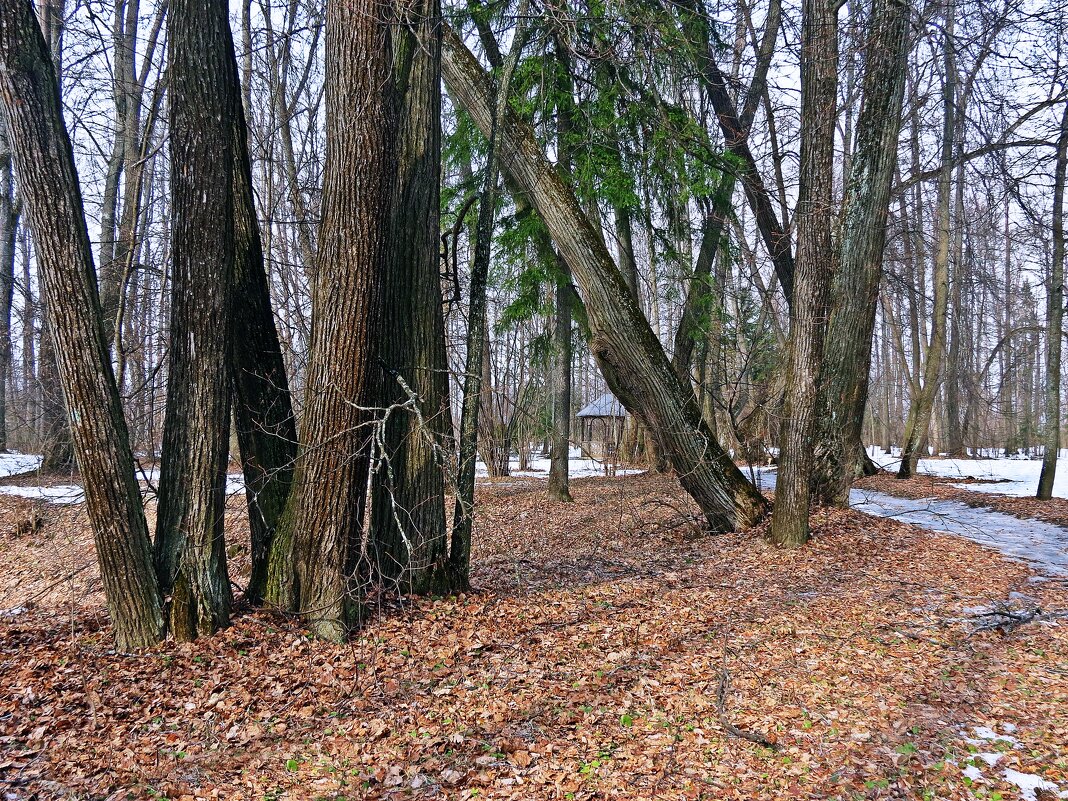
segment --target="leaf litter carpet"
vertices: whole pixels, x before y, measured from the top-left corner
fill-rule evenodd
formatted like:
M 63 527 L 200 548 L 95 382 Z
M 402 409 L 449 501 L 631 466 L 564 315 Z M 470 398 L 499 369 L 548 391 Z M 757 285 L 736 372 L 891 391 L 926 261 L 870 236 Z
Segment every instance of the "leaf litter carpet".
M 1068 621 L 1041 613 L 1068 608 L 1068 588 L 974 543 L 847 511 L 817 511 L 812 544 L 796 552 L 778 551 L 764 543 L 761 529 L 718 537 L 701 532 L 695 507 L 670 477 L 643 475 L 574 481 L 575 504 L 550 504 L 537 480 L 511 479 L 479 487 L 472 593 L 452 598 L 391 601 L 346 645 L 309 641 L 298 622 L 262 611 L 242 611 L 228 630 L 193 644 L 168 643 L 138 656 L 114 655 L 82 508 L 38 507 L 11 497 L 0 505 L 0 799 L 602 799 L 1053 799 L 1068 789 Z M 246 529 L 235 500 L 227 523 L 232 572 L 239 587 L 247 570 Z

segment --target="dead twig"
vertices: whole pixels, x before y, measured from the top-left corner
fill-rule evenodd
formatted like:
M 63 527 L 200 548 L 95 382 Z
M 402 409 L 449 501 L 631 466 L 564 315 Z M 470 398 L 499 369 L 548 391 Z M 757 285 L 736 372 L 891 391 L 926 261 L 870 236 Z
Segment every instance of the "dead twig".
M 727 733 L 735 737 L 749 741 L 773 750 L 778 750 L 778 745 L 761 734 L 747 731 L 736 726 L 727 719 L 725 709 L 730 678 L 727 670 L 723 669 L 720 676 L 717 694 L 717 712 L 719 723 Z

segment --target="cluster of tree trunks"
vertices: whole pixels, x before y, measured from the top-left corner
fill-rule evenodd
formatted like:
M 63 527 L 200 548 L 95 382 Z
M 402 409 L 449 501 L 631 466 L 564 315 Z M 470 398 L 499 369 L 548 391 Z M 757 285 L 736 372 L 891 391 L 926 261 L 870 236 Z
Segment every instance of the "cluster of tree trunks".
M 700 0 L 661 8 L 677 25 L 730 157 L 714 189 L 703 194 L 700 244 L 669 357 L 661 344 L 659 296 L 654 290 L 648 315 L 641 304 L 633 235 L 643 227 L 656 283 L 655 224 L 618 197 L 611 200 L 620 258 L 610 256 L 597 203 L 572 173 L 571 141 L 581 121 L 567 37 L 554 40 L 556 141 L 547 149 L 508 100 L 530 23 L 527 0 L 520 2 L 510 52 L 500 52 L 484 7 L 473 4 L 474 25 L 494 72 L 484 69 L 459 33 L 441 21 L 440 0 L 332 0 L 325 5 L 325 165 L 318 232 L 302 218 L 296 232 L 311 288 L 311 318 L 299 432 L 272 301 L 253 187 L 245 96 L 226 8 L 205 0 L 171 0 L 167 12 L 171 254 L 166 406 L 155 544 L 150 541 L 120 395 L 126 382 L 124 324 L 142 210 L 145 154 L 160 98 L 147 99 L 136 63 L 138 3 L 118 3 L 115 16 L 115 130 L 104 188 L 98 283 L 52 55 L 55 32 L 41 27 L 28 0 L 0 2 L 0 89 L 8 115 L 0 127 L 0 341 L 10 343 L 16 228 L 15 181 L 34 237 L 44 292 L 40 377 L 67 394 L 41 393 L 52 467 L 78 457 L 118 644 L 125 649 L 150 645 L 165 634 L 188 640 L 228 625 L 232 597 L 224 534 L 226 475 L 233 424 L 246 488 L 253 562 L 246 599 L 302 615 L 316 635 L 339 640 L 360 622 L 369 590 L 443 594 L 468 587 L 479 433 L 490 469 L 507 470 L 514 423 L 493 411 L 487 298 L 500 178 L 520 216 L 536 211 L 541 223 L 532 247 L 553 273 L 551 498 L 571 501 L 568 477 L 573 323 L 578 322 L 607 384 L 634 417 L 622 447 L 669 463 L 715 532 L 751 527 L 767 516 L 771 505 L 734 464 L 708 392 L 695 393 L 694 380 L 716 383 L 703 317 L 723 296 L 735 186 L 740 184 L 789 309 L 780 433 L 781 467 L 770 538 L 792 547 L 807 540 L 810 501 L 842 505 L 865 462 L 861 439 L 910 41 L 908 0 L 873 0 L 864 47 L 861 101 L 839 218 L 833 209 L 839 65 L 839 6 L 827 0 L 805 0 L 802 11 L 799 194 L 793 220 L 777 208 L 748 142 L 781 30 L 782 5 L 771 0 L 756 52 L 754 75 L 743 97 L 716 61 L 717 40 Z M 453 432 L 439 254 L 442 169 L 441 80 L 488 143 L 480 187 L 459 216 L 477 202 L 459 431 Z M 931 334 L 914 371 L 900 476 L 911 476 L 927 439 L 947 353 L 947 308 L 962 305 L 960 280 L 950 288 L 949 263 L 962 261 L 960 234 L 952 232 L 952 176 L 963 159 L 952 3 L 945 8 L 941 158 L 937 191 Z M 1048 337 L 1047 454 L 1039 496 L 1049 496 L 1059 437 L 1064 187 L 1068 161 L 1068 110 L 1058 143 Z M 292 205 L 303 218 L 286 90 L 282 81 L 270 101 L 279 118 Z M 683 201 L 668 207 L 668 237 L 688 271 L 692 245 Z M 11 352 L 0 347 L 0 422 Z M 146 47 L 154 50 L 164 20 L 156 16 Z M 607 60 L 597 67 L 614 80 L 628 80 Z M 962 445 L 961 421 L 956 419 L 949 440 Z M 287 70 L 271 44 L 272 68 Z

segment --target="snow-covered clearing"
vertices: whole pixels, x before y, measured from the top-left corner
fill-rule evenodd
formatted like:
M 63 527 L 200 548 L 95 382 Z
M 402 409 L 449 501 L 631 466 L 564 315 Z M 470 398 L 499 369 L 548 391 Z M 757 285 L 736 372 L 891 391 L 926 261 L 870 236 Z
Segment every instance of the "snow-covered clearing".
M 4 453 L 0 453 L 0 478 L 23 474 L 38 469 L 42 461 L 42 457 L 38 455 L 29 455 L 16 452 L 8 452 Z
M 942 477 L 963 479 L 970 478 L 999 483 L 953 484 L 971 491 L 1022 497 L 1034 496 L 1037 490 L 1042 461 L 1036 458 L 989 458 L 973 459 L 951 458 L 930 458 L 919 460 L 918 471 L 924 474 Z M 881 447 L 868 447 L 869 456 L 880 466 L 888 470 L 896 470 L 900 463 L 900 453 L 896 448 L 892 454 L 887 454 Z M 1053 496 L 1068 498 L 1068 456 L 1061 455 L 1059 459 L 1053 492 Z
M 11 495 L 61 505 L 80 503 L 84 501 L 84 491 L 80 485 L 5 486 L 0 487 L 0 494 Z M 618 467 L 611 471 L 611 465 L 599 460 L 584 458 L 578 449 L 572 449 L 569 460 L 569 477 L 574 478 L 593 477 L 611 475 L 621 476 L 639 473 L 641 469 Z M 26 474 L 37 470 L 41 463 L 41 456 L 16 453 L 0 453 L 0 478 Z M 511 459 L 511 476 L 527 478 L 547 478 L 550 466 L 549 458 L 531 457 L 526 470 L 520 470 L 518 459 Z M 155 488 L 160 478 L 159 468 L 137 469 L 137 477 L 144 486 Z M 244 491 L 244 477 L 239 473 L 232 473 L 227 476 L 226 495 L 235 495 Z M 476 477 L 485 479 L 488 474 L 485 464 L 479 460 L 476 466 Z
M 583 457 L 579 449 L 572 448 L 569 454 L 569 477 L 573 479 L 578 478 L 612 475 L 621 476 L 640 473 L 643 469 L 616 467 L 612 470 L 613 465 L 600 460 Z M 550 459 L 546 457 L 530 457 L 528 461 L 528 470 L 520 470 L 518 458 L 510 459 L 510 475 L 531 478 L 547 478 L 550 467 Z M 476 476 L 480 478 L 488 477 L 485 463 L 479 461 L 476 465 Z

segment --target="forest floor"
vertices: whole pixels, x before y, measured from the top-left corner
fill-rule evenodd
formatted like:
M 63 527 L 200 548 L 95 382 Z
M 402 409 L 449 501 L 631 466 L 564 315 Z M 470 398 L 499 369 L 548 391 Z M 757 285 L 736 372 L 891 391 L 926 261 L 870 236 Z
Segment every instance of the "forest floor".
M 772 549 L 759 530 L 713 537 L 701 532 L 695 508 L 670 477 L 640 475 L 574 481 L 575 504 L 547 503 L 542 481 L 515 478 L 480 484 L 472 594 L 390 604 L 345 646 L 308 640 L 298 622 L 261 611 L 239 613 L 228 630 L 193 644 L 166 643 L 138 657 L 113 654 L 83 507 L 35 505 L 21 498 L 0 497 L 0 799 L 335 799 L 340 798 L 707 799 L 1052 799 L 1068 790 L 1068 621 L 1055 613 L 1068 608 L 1068 587 L 1063 580 L 1038 580 L 1026 566 L 969 541 L 850 511 L 819 511 L 811 545 L 793 552 Z M 227 525 L 234 582 L 241 586 L 248 562 L 238 498 Z

